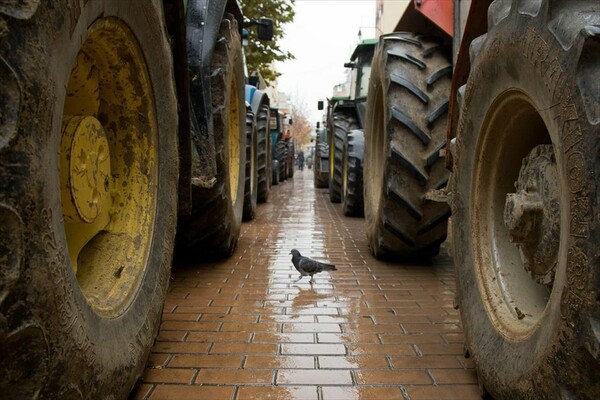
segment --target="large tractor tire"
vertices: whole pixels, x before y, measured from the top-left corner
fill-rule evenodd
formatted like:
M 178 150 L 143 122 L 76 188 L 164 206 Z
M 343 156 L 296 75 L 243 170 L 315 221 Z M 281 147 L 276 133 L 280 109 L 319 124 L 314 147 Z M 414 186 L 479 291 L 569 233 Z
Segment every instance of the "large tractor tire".
M 320 134 L 317 134 L 315 141 L 314 168 L 313 170 L 314 174 L 314 182 L 315 188 L 328 188 L 329 183 L 328 164 L 329 166 L 328 157 L 329 151 L 327 143 L 322 141 L 321 140 Z
M 343 157 L 342 188 L 342 208 L 345 216 L 364 216 L 363 187 L 363 168 L 364 146 L 364 132 L 361 130 L 353 130 L 348 133 L 347 138 L 344 144 Z
M 371 251 L 376 257 L 395 256 L 403 258 L 432 257 L 438 254 L 441 243 L 446 239 L 450 210 L 447 204 L 428 200 L 425 195 L 431 190 L 445 188 L 449 175 L 440 151 L 445 145 L 447 111 L 452 69 L 440 45 L 431 39 L 407 33 L 393 33 L 382 37 L 376 49 L 372 65 L 366 115 L 364 180 L 366 232 Z
M 272 165 L 271 146 L 271 137 L 269 129 L 269 114 L 270 110 L 269 103 L 265 101 L 264 103 L 259 106 L 256 118 L 258 141 L 257 154 L 258 152 L 258 193 L 257 198 L 258 202 L 266 202 L 268 199 L 271 186 L 271 180 L 272 174 L 271 169 Z
M 295 156 L 296 152 L 295 143 L 292 139 L 286 142 L 287 148 L 287 159 L 286 176 L 291 179 L 293 179 L 293 177 L 295 170 Z
M 481 385 L 496 399 L 535 398 L 572 399 L 600 399 L 600 270 L 598 266 L 598 244 L 600 240 L 600 218 L 597 205 L 600 188 L 600 110 L 598 106 L 600 66 L 600 3 L 542 1 L 525 3 L 496 1 L 488 9 L 489 32 L 473 41 L 470 50 L 472 67 L 467 85 L 459 90 L 462 101 L 452 185 L 454 255 L 457 277 L 457 297 L 466 337 L 466 345 L 475 363 Z
M 278 171 L 277 171 L 279 179 L 279 184 L 287 179 L 287 169 L 288 149 L 287 144 L 285 140 L 279 140 L 276 144 L 275 152 L 275 156 L 278 162 Z
M 103 399 L 126 398 L 142 373 L 158 329 L 169 278 L 177 212 L 177 112 L 170 47 L 164 25 L 161 1 L 134 2 L 100 1 L 80 3 L 76 13 L 68 1 L 48 2 L 5 2 L 0 11 L 5 28 L 0 47 L 0 308 L 0 397 L 19 399 L 41 398 L 56 399 L 86 398 Z
M 246 114 L 246 157 L 245 178 L 244 195 L 243 218 L 244 221 L 249 221 L 254 219 L 256 214 L 258 190 L 257 192 L 258 176 L 258 171 L 257 167 L 258 161 L 258 155 L 257 150 L 258 142 L 255 116 L 250 109 L 247 109 Z
M 214 134 L 216 150 L 217 172 L 216 180 L 209 184 L 192 178 L 192 212 L 190 216 L 180 220 L 177 235 L 177 254 L 184 260 L 203 260 L 207 258 L 218 258 L 230 256 L 235 249 L 239 236 L 243 214 L 246 154 L 246 110 L 245 106 L 243 57 L 240 37 L 235 17 L 226 13 L 220 25 L 220 37 L 216 42 L 211 67 L 211 86 Z
M 342 198 L 343 154 L 344 144 L 347 139 L 348 132 L 352 130 L 358 129 L 358 125 L 356 117 L 344 111 L 334 111 L 331 118 L 331 134 L 329 146 L 329 153 L 330 171 L 328 184 L 330 201 L 334 203 L 340 203 Z
M 273 165 L 272 170 L 272 185 L 278 185 L 279 183 L 279 162 L 276 160 L 274 160 L 272 164 Z

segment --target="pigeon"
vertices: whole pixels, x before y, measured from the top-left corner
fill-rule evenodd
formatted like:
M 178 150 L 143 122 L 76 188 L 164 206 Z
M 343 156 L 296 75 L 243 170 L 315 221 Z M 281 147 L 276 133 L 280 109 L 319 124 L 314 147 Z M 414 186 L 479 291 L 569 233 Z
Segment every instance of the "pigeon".
M 304 276 L 310 276 L 311 278 L 309 282 L 312 284 L 313 282 L 313 275 L 325 271 L 336 271 L 337 269 L 334 265 L 322 263 L 307 257 L 302 256 L 298 250 L 292 249 L 290 253 L 292 256 L 292 262 L 294 266 L 298 271 L 301 274 L 299 278 L 296 282 L 300 281 Z

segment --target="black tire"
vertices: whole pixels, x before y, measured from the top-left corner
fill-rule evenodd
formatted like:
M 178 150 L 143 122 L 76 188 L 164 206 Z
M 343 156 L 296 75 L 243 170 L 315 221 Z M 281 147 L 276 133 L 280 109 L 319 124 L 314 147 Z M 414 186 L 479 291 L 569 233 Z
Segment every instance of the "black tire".
M 256 121 L 254 115 L 251 110 L 248 109 L 246 113 L 246 160 L 245 175 L 244 196 L 243 217 L 243 221 L 249 221 L 255 219 L 257 205 L 258 187 L 258 171 L 257 167 L 258 163 L 258 157 L 257 148 L 258 144 L 257 137 Z
M 364 132 L 361 130 L 353 130 L 348 133 L 347 138 L 344 144 L 343 158 L 342 187 L 342 208 L 345 216 L 364 216 L 363 189 L 363 169 L 364 145 Z
M 466 337 L 466 344 L 475 363 L 481 385 L 497 399 L 533 398 L 600 399 L 600 309 L 598 299 L 600 288 L 600 270 L 597 263 L 600 228 L 597 193 L 600 189 L 598 151 L 600 147 L 600 118 L 598 77 L 600 73 L 600 44 L 597 25 L 600 20 L 600 4 L 592 3 L 539 1 L 525 3 L 495 1 L 488 10 L 489 33 L 472 41 L 470 50 L 472 67 L 467 85 L 459 90 L 462 102 L 452 183 L 453 207 L 452 235 L 457 279 L 457 296 Z M 524 199 L 520 213 L 515 213 L 518 197 Z M 587 26 L 594 20 L 597 27 Z
M 348 132 L 352 130 L 358 129 L 358 124 L 355 116 L 343 110 L 341 111 L 334 111 L 331 118 L 329 152 L 330 171 L 328 184 L 330 201 L 334 203 L 340 203 L 342 198 L 343 155 L 344 143 L 346 140 Z
M 275 160 L 274 162 L 273 160 L 272 177 L 272 184 L 274 185 L 278 185 L 279 183 L 279 164 L 277 160 Z
M 211 66 L 211 85 L 213 121 L 217 161 L 217 176 L 214 182 L 208 183 L 192 178 L 192 212 L 190 216 L 180 219 L 177 234 L 177 246 L 176 251 L 181 260 L 204 260 L 208 257 L 215 259 L 230 256 L 235 249 L 239 236 L 243 214 L 246 150 L 245 120 L 246 110 L 245 106 L 243 60 L 241 42 L 236 20 L 231 14 L 225 14 L 220 26 L 220 37 L 216 43 Z
M 42 398 L 126 398 L 142 372 L 158 330 L 169 277 L 177 211 L 177 111 L 171 54 L 160 1 L 137 2 L 99 1 L 80 3 L 75 11 L 67 0 L 58 2 L 6 3 L 1 9 L 4 32 L 0 47 L 0 261 L 0 397 L 19 399 Z M 94 215 L 69 189 L 80 190 L 73 171 L 63 165 L 77 165 L 76 174 L 90 168 L 94 173 L 87 189 L 102 198 Z M 84 129 L 85 119 L 98 129 L 87 131 L 85 145 L 94 146 L 94 151 L 83 152 L 87 160 L 77 164 L 84 156 L 72 158 L 63 149 L 76 149 L 70 128 Z M 83 224 L 95 234 L 82 243 L 78 234 Z M 108 159 L 111 167 L 101 180 L 99 165 Z M 96 219 L 100 214 L 108 216 L 106 222 Z
M 288 149 L 286 141 L 280 139 L 277 143 L 275 148 L 276 158 L 278 162 L 278 178 L 280 183 L 286 180 L 287 178 L 288 154 Z
M 429 190 L 445 188 L 449 175 L 440 151 L 445 145 L 447 112 L 452 68 L 443 52 L 443 47 L 433 40 L 408 33 L 394 33 L 382 37 L 375 51 L 370 79 L 370 86 L 366 112 L 364 180 L 366 231 L 371 251 L 376 257 L 395 256 L 410 258 L 421 257 L 432 257 L 438 254 L 441 243 L 446 239 L 450 210 L 447 204 L 428 200 L 425 195 Z
M 269 103 L 265 102 L 259 106 L 256 118 L 258 141 L 258 196 L 257 198 L 258 202 L 265 202 L 268 200 L 271 184 L 272 174 L 271 137 L 269 129 L 269 114 L 270 110 Z
M 293 179 L 295 162 L 295 150 L 296 152 L 295 146 L 295 142 L 292 140 L 290 140 L 286 142 L 287 150 L 287 159 L 286 176 L 291 179 Z
M 322 141 L 321 133 L 318 133 L 315 140 L 314 168 L 314 182 L 315 188 L 328 188 L 329 182 L 328 166 L 329 166 L 328 156 L 329 152 L 328 145 L 326 142 Z

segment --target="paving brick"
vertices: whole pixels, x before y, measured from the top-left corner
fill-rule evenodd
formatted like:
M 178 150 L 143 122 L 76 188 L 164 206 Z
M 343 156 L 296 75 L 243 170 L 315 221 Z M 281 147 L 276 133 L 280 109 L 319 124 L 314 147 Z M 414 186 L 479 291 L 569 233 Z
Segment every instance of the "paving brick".
M 313 385 L 352 385 L 352 380 L 350 371 L 346 370 L 315 370 L 293 369 L 281 369 L 277 371 L 276 385 L 294 384 Z
M 315 335 L 311 333 L 277 333 L 259 332 L 254 334 L 252 341 L 254 343 L 266 342 L 269 343 L 315 343 Z
M 445 250 L 428 267 L 375 259 L 370 254 L 364 231 L 364 219 L 344 217 L 339 205 L 329 203 L 327 189 L 313 189 L 312 171 L 305 171 L 273 188 L 268 203 L 259 205 L 255 221 L 243 224 L 237 248 L 230 258 L 216 262 L 176 266 L 171 278 L 158 339 L 153 349 L 141 382 L 131 395 L 130 399 L 207 399 L 216 400 L 273 399 L 332 400 L 355 399 L 476 399 L 479 395 L 472 360 L 462 357 L 464 337 L 458 312 L 452 308 L 455 290 L 452 263 Z M 338 271 L 318 275 L 313 286 L 305 278 L 297 283 L 298 274 L 291 264 L 289 251 L 295 247 L 305 255 L 337 265 Z
M 195 374 L 197 370 L 191 369 L 176 369 L 168 368 L 162 369 L 152 368 L 150 369 L 146 369 L 142 378 L 143 382 L 154 383 L 191 383 L 191 379 Z
M 270 369 L 288 368 L 315 369 L 315 357 L 311 356 L 269 356 L 247 355 L 244 368 L 248 369 L 253 368 L 272 368 Z
M 173 354 L 178 353 L 184 354 L 191 353 L 208 353 L 208 345 L 204 343 L 182 342 L 157 342 L 154 347 L 153 351 L 156 353 L 169 353 Z
M 360 334 L 346 333 L 339 334 L 331 333 L 317 333 L 317 341 L 320 343 L 380 343 L 379 337 L 373 333 Z
M 464 384 L 473 383 L 473 384 L 477 383 L 477 377 L 474 370 L 450 369 L 439 369 L 435 370 L 431 370 L 430 372 L 433 378 L 437 384 L 441 384 L 460 383 Z
M 323 400 L 339 400 L 374 399 L 397 400 L 404 400 L 401 390 L 397 387 L 372 387 L 350 386 L 328 387 L 322 387 Z
M 403 384 L 431 384 L 432 380 L 426 371 L 420 370 L 353 370 L 357 384 L 362 385 L 371 385 L 384 384 L 388 385 Z
M 176 367 L 180 368 L 184 367 L 201 369 L 199 368 L 233 368 L 240 367 L 242 362 L 242 356 L 240 355 L 233 356 L 221 355 L 174 355 L 168 365 L 170 367 Z
M 186 338 L 186 341 L 191 342 L 247 342 L 250 340 L 251 333 L 246 331 L 242 332 L 189 332 Z
M 417 346 L 420 352 L 425 355 L 433 355 L 437 354 L 442 355 L 446 355 L 450 354 L 455 355 L 464 355 L 464 347 L 462 343 L 450 344 L 439 344 L 423 343 L 419 343 Z
M 385 356 L 381 355 L 379 356 L 319 356 L 318 359 L 319 367 L 323 369 L 388 369 L 388 363 Z
M 482 400 L 477 385 L 440 385 L 438 386 L 407 386 L 406 390 L 409 395 L 411 400 L 437 400 L 441 399 L 448 400 Z
M 340 344 L 305 344 L 289 343 L 285 343 L 281 345 L 281 354 L 288 355 L 305 355 L 309 354 L 318 355 L 332 355 L 339 354 L 343 355 L 346 354 L 346 349 L 344 345 Z
M 348 346 L 349 354 L 354 355 L 371 355 L 375 354 L 388 355 L 414 355 L 415 353 L 414 349 L 409 345 L 392 345 L 388 344 L 384 345 L 370 344 L 349 344 Z
M 276 354 L 278 345 L 276 344 L 269 344 L 253 343 L 249 344 L 233 343 L 215 343 L 210 350 L 210 354 Z
M 150 397 L 149 400 L 180 400 L 184 399 L 189 400 L 204 400 L 208 399 L 215 400 L 231 400 L 233 397 L 235 386 L 210 386 L 204 385 L 200 386 L 196 385 L 183 386 L 175 385 L 160 385 L 155 388 Z
M 414 356 L 392 356 L 390 358 L 393 369 L 406 369 L 425 368 L 429 369 L 434 368 L 462 368 L 462 366 L 455 356 L 419 356 L 421 357 Z
M 232 385 L 255 384 L 272 384 L 273 372 L 270 370 L 249 370 L 233 369 L 229 370 L 217 369 L 202 369 L 198 374 L 195 381 L 196 384 L 219 384 Z
M 253 387 L 240 387 L 237 395 L 236 400 L 292 400 L 296 399 L 301 400 L 318 400 L 318 386 L 255 386 Z

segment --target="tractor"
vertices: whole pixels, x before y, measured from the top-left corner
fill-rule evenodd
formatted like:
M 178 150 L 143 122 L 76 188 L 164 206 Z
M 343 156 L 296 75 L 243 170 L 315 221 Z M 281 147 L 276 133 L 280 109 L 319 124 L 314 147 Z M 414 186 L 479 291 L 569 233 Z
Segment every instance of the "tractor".
M 271 136 L 271 152 L 273 156 L 272 165 L 272 181 L 274 185 L 293 177 L 294 169 L 295 143 L 290 133 L 289 126 L 292 125 L 292 120 L 287 118 L 278 108 L 271 108 L 270 128 Z
M 364 173 L 366 232 L 374 256 L 430 257 L 436 254 L 449 229 L 457 281 L 455 307 L 459 309 L 465 333 L 465 354 L 474 361 L 482 394 L 498 399 L 530 398 L 591 399 L 600 398 L 600 269 L 597 264 L 600 221 L 598 213 L 600 126 L 600 5 L 597 1 L 505 0 L 459 1 L 412 0 L 392 33 L 380 36 L 373 58 L 366 112 Z
M 363 196 L 362 167 L 364 143 L 364 134 L 363 129 L 371 64 L 377 39 L 365 39 L 358 44 L 351 57 L 351 61 L 344 66 L 351 69 L 350 80 L 350 96 L 335 96 L 328 100 L 327 117 L 329 175 L 328 185 L 330 201 L 336 203 L 341 203 L 345 215 L 354 215 L 363 216 Z M 319 101 L 318 108 L 323 110 L 323 105 Z
M 315 188 L 328 188 L 329 182 L 329 156 L 328 133 L 325 123 L 321 129 L 321 123 L 319 120 L 316 124 L 315 141 L 313 161 L 312 162 L 314 166 L 313 170 L 314 178 L 314 184 Z M 323 109 L 323 102 L 319 101 L 318 109 Z
M 267 39 L 272 35 L 272 20 L 246 21 L 236 0 L 157 0 L 135 1 L 110 0 L 4 1 L 0 7 L 0 265 L 0 393 L 11 398 L 126 398 L 142 373 L 159 328 L 174 250 L 177 256 L 195 261 L 232 254 L 238 239 L 243 212 L 247 134 L 244 64 L 241 36 L 243 26 L 258 25 L 258 36 Z

